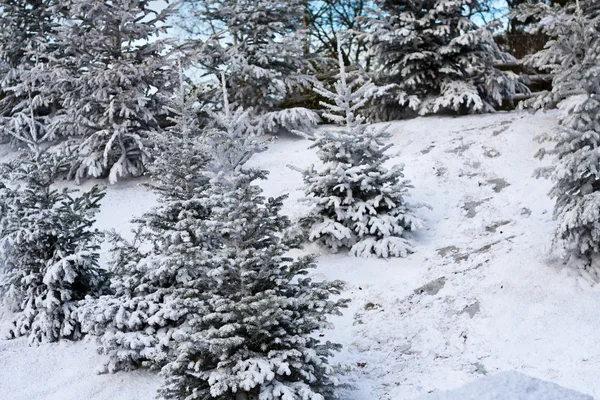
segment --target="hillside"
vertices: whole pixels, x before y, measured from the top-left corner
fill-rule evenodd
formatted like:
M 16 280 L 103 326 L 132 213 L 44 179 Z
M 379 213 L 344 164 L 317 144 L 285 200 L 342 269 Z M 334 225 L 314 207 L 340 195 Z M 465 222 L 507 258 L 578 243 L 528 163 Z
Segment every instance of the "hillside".
M 512 369 L 598 398 L 597 372 L 600 365 L 600 345 L 595 337 L 600 328 L 600 290 L 574 271 L 565 270 L 549 253 L 548 241 L 553 228 L 552 213 L 553 201 L 546 196 L 551 183 L 531 177 L 535 169 L 544 164 L 533 157 L 540 145 L 533 137 L 555 126 L 555 114 L 502 113 L 484 116 L 419 118 L 390 124 L 396 160 L 405 164 L 405 173 L 414 186 L 410 203 L 423 205 L 417 211 L 427 227 L 413 236 L 416 252 L 405 259 L 378 260 L 353 258 L 343 254 L 322 254 L 314 278 L 341 279 L 347 282 L 346 296 L 353 301 L 342 317 L 333 320 L 336 329 L 322 333 L 324 339 L 342 343 L 344 348 L 335 361 L 350 367 L 345 380 L 356 388 L 342 392 L 342 400 L 382 399 L 411 399 L 424 394 L 457 388 L 485 375 Z M 97 376 L 94 371 L 102 356 L 96 355 L 92 337 L 81 343 L 28 347 L 25 340 L 0 341 L 0 398 L 19 400 L 62 400 L 89 399 L 140 400 L 153 398 L 161 379 L 151 372 L 122 373 Z M 286 166 L 306 167 L 317 160 L 308 140 L 286 135 L 273 142 L 267 151 L 251 161 L 270 171 L 269 179 L 263 185 L 268 196 L 290 193 L 285 210 L 292 218 L 299 218 L 307 208 L 297 201 L 303 197 L 301 175 Z M 155 205 L 153 197 L 136 180 L 110 186 L 98 222 L 99 228 L 129 231 L 128 220 Z M 318 253 L 321 249 L 310 244 L 305 251 Z M 5 146 L 0 153 L 10 157 Z

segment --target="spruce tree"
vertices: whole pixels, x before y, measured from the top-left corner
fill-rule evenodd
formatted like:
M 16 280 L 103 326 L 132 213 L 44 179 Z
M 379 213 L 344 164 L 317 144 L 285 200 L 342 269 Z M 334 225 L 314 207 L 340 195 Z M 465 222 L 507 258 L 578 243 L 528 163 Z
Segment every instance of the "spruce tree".
M 393 119 L 412 109 L 422 115 L 440 111 L 465 112 L 489 112 L 505 101 L 511 102 L 516 91 L 528 90 L 519 81 L 515 73 L 499 71 L 494 66 L 495 61 L 509 61 L 512 57 L 500 51 L 493 39 L 491 26 L 477 27 L 466 13 L 479 11 L 480 7 L 479 0 L 377 0 L 378 13 L 369 20 L 369 27 L 363 36 L 369 45 L 374 64 L 374 73 L 377 84 L 390 86 L 384 95 L 371 102 L 371 114 L 382 119 Z
M 396 165 L 388 169 L 382 165 L 390 159 L 386 152 L 392 145 L 384 143 L 389 136 L 384 129 L 371 129 L 357 111 L 368 101 L 365 94 L 372 90 L 373 84 L 367 83 L 359 87 L 356 80 L 348 83 L 341 51 L 339 55 L 340 74 L 333 93 L 319 84 L 314 90 L 332 103 L 321 103 L 328 109 L 325 118 L 341 125 L 341 129 L 323 131 L 311 147 L 318 149 L 318 155 L 324 166 L 322 170 L 318 170 L 313 166 L 303 172 L 307 196 L 315 204 L 309 215 L 302 219 L 302 223 L 308 230 L 309 240 L 319 242 L 335 251 L 342 247 L 349 248 L 352 255 L 367 257 L 374 255 L 382 258 L 404 256 L 413 250 L 406 237 L 406 233 L 419 228 L 422 224 L 412 213 L 406 204 L 404 197 L 411 186 L 408 180 L 403 179 L 403 165 Z
M 163 370 L 168 382 L 162 394 L 169 398 L 228 398 L 236 392 L 240 395 L 261 391 L 265 399 L 282 398 L 284 394 L 297 393 L 299 399 L 314 393 L 331 394 L 332 378 L 326 359 L 334 345 L 321 343 L 307 334 L 326 326 L 326 315 L 337 311 L 346 301 L 328 301 L 329 294 L 339 294 L 341 283 L 314 283 L 302 277 L 313 264 L 311 256 L 295 260 L 283 255 L 292 247 L 297 247 L 298 241 L 284 232 L 290 225 L 289 219 L 279 215 L 282 198 L 266 200 L 260 194 L 262 190 L 251 182 L 266 175 L 265 171 L 243 169 L 226 161 L 238 158 L 216 157 L 214 162 L 207 163 L 203 142 L 188 140 L 188 148 L 182 143 L 163 147 L 163 154 L 153 168 L 153 186 L 160 194 L 161 206 L 136 221 L 138 226 L 137 243 L 121 243 L 114 248 L 116 256 L 115 272 L 117 276 L 112 285 L 115 294 L 91 305 L 84 317 L 89 327 L 102 333 L 102 350 L 110 356 L 109 369 L 130 368 L 143 365 L 157 368 L 167 363 Z M 266 376 L 252 380 L 248 376 L 248 371 L 259 364 Z M 232 143 L 211 150 L 228 151 L 249 142 L 239 141 L 239 137 Z M 198 151 L 196 163 L 182 166 L 193 154 L 192 143 Z M 231 130 L 220 133 L 221 142 L 231 139 Z M 207 372 L 199 374 L 193 372 L 199 365 Z M 224 351 L 232 355 L 226 360 L 220 358 Z M 220 119 L 225 120 L 229 113 L 226 108 Z M 217 378 L 216 385 L 209 376 Z
M 0 293 L 3 302 L 14 314 L 9 324 L 9 337 L 29 336 L 30 342 L 56 341 L 62 338 L 77 339 L 81 337 L 81 328 L 76 315 L 80 301 L 86 297 L 100 295 L 106 280 L 106 273 L 98 267 L 99 245 L 103 235 L 92 227 L 103 193 L 97 186 L 86 192 L 76 194 L 74 190 L 53 188 L 56 178 L 64 174 L 66 167 L 65 160 L 53 154 L 41 152 L 19 162 L 2 166 L 2 175 L 22 185 L 14 189 L 4 188 L 1 195 L 2 208 L 0 216 Z
M 600 173 L 597 168 L 598 162 L 597 154 L 600 146 L 600 66 L 597 62 L 600 57 L 600 16 L 591 16 L 585 14 L 585 7 L 575 11 L 575 22 L 572 26 L 573 34 L 583 41 L 576 60 L 563 58 L 566 68 L 570 73 L 569 78 L 561 81 L 556 81 L 553 90 L 559 99 L 576 87 L 578 91 L 565 97 L 559 104 L 559 129 L 555 132 L 551 132 L 541 137 L 542 140 L 552 140 L 556 145 L 550 150 L 542 149 L 539 153 L 540 158 L 549 153 L 557 158 L 554 165 L 539 170 L 538 175 L 550 177 L 555 183 L 549 195 L 556 198 L 554 217 L 558 222 L 554 237 L 554 242 L 566 249 L 568 254 L 583 258 L 589 261 L 597 258 L 600 251 L 600 226 L 599 222 L 600 208 Z M 600 275 L 596 270 L 594 279 L 600 279 Z M 549 48 L 556 46 L 552 43 Z
M 134 241 L 130 242 L 115 234 L 111 237 L 113 257 L 110 269 L 114 276 L 111 285 L 112 293 L 88 304 L 80 316 L 87 331 L 99 335 L 100 352 L 109 356 L 104 370 L 111 372 L 143 366 L 153 368 L 161 367 L 169 357 L 172 339 L 186 322 L 193 310 L 189 305 L 198 294 L 196 281 L 202 277 L 203 260 L 207 257 L 206 253 L 211 247 L 211 239 L 204 234 L 204 221 L 209 211 L 203 199 L 203 193 L 206 189 L 207 181 L 202 175 L 202 171 L 208 160 L 203 148 L 188 138 L 182 139 L 170 138 L 164 148 L 161 157 L 149 167 L 153 181 L 152 188 L 159 196 L 160 206 L 132 221 L 137 227 Z
M 7 137 L 17 144 L 27 144 L 33 151 L 42 143 L 56 138 L 55 133 L 48 127 L 57 109 L 58 98 L 57 93 L 53 92 L 51 83 L 57 78 L 57 71 L 48 67 L 52 59 L 63 57 L 60 45 L 54 39 L 60 22 L 60 13 L 55 0 L 0 0 L 0 85 L 0 137 Z
M 167 134 L 155 138 L 152 150 L 154 161 L 149 167 L 151 182 L 149 186 L 158 195 L 160 206 L 132 221 L 136 225 L 133 242 L 129 242 L 114 233 L 111 238 L 114 257 L 111 267 L 114 277 L 111 284 L 113 294 L 88 303 L 81 314 L 85 329 L 99 336 L 100 351 L 109 357 L 104 369 L 111 372 L 140 367 L 159 368 L 171 359 L 173 338 L 189 328 L 188 321 L 198 310 L 196 300 L 201 293 L 210 253 L 221 242 L 209 229 L 212 206 L 218 206 L 209 197 L 210 173 L 232 169 L 249 158 L 252 149 L 260 149 L 254 140 L 245 137 L 245 129 L 238 128 L 248 126 L 247 113 L 238 110 L 232 113 L 226 101 L 222 112 L 211 114 L 215 121 L 211 129 L 200 129 L 193 94 L 180 74 L 180 90 L 170 104 L 171 119 Z
M 328 364 L 328 358 L 339 345 L 320 342 L 313 334 L 329 326 L 326 316 L 338 313 L 347 301 L 329 299 L 341 292 L 342 282 L 314 282 L 305 276 L 315 265 L 313 256 L 293 258 L 286 254 L 299 245 L 298 236 L 290 234 L 290 220 L 280 214 L 283 197 L 266 199 L 261 194 L 262 190 L 253 182 L 266 176 L 266 171 L 238 167 L 233 170 L 215 173 L 209 195 L 212 204 L 208 227 L 211 236 L 217 237 L 218 246 L 211 250 L 203 261 L 208 268 L 197 304 L 197 313 L 188 322 L 190 329 L 177 337 L 176 358 L 164 367 L 162 372 L 166 379 L 166 387 L 160 392 L 167 399 L 326 399 L 335 398 L 334 390 L 336 381 L 333 369 Z
M 63 72 L 63 77 L 54 83 L 55 90 L 63 94 L 61 105 L 63 109 L 59 117 L 53 119 L 53 129 L 73 138 L 68 147 L 76 156 L 76 161 L 71 168 L 69 176 L 76 179 L 108 176 L 113 183 L 121 176 L 137 176 L 142 174 L 149 159 L 149 149 L 152 137 L 162 132 L 160 122 L 166 118 L 170 97 L 177 87 L 177 60 L 173 40 L 161 38 L 167 29 L 166 20 L 173 11 L 173 5 L 156 11 L 147 1 L 135 0 L 92 0 L 83 2 L 76 0 L 63 0 L 61 4 L 68 11 L 70 23 L 63 25 L 58 34 L 57 41 L 67 47 L 68 58 L 58 66 Z
M 580 70 L 583 59 L 595 40 L 595 32 L 597 32 L 597 19 L 600 13 L 600 6 L 594 1 L 583 0 L 563 6 L 550 6 L 544 3 L 524 4 L 519 7 L 518 18 L 524 20 L 534 18 L 539 21 L 532 30 L 543 34 L 549 38 L 543 49 L 525 59 L 525 64 L 552 74 L 552 90 L 542 92 L 523 103 L 521 107 L 527 107 L 534 110 L 553 108 L 562 101 L 572 96 L 581 94 L 585 92 L 581 85 L 583 83 Z
M 303 25 L 304 9 L 304 0 L 279 1 L 267 0 L 193 0 L 187 2 L 193 6 L 193 15 L 184 17 L 184 25 L 194 32 L 210 36 L 202 45 L 198 58 L 200 67 L 219 81 L 221 72 L 225 73 L 233 108 L 241 108 L 250 111 L 255 121 L 254 127 L 258 134 L 275 133 L 282 129 L 290 130 L 311 127 L 319 121 L 317 114 L 303 107 L 287 107 L 286 101 L 309 89 L 314 81 L 314 58 L 309 54 L 305 54 L 303 46 L 307 40 L 306 31 Z M 223 104 L 222 93 L 218 84 L 204 92 L 204 100 L 215 105 Z M 199 32 L 197 26 L 209 28 Z
M 113 258 L 110 269 L 114 276 L 111 283 L 112 294 L 88 303 L 80 314 L 86 330 L 99 336 L 100 352 L 109 356 L 104 369 L 109 372 L 140 367 L 160 368 L 168 360 L 172 350 L 172 337 L 185 328 L 190 315 L 195 312 L 194 299 L 200 294 L 199 283 L 205 274 L 205 261 L 215 241 L 206 234 L 205 223 L 211 211 L 205 195 L 210 181 L 204 174 L 210 159 L 199 136 L 203 133 L 197 126 L 197 121 L 191 104 L 186 99 L 189 95 L 182 91 L 170 110 L 175 112 L 168 134 L 155 138 L 153 150 L 154 162 L 148 166 L 151 180 L 149 186 L 158 196 L 159 206 L 132 221 L 136 227 L 133 241 L 128 241 L 113 232 L 111 237 Z

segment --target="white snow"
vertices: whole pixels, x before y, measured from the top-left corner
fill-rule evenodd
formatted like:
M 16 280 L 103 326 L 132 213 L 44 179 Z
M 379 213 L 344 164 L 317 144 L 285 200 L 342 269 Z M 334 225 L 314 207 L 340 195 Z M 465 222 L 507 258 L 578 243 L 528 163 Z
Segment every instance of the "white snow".
M 600 289 L 575 272 L 564 269 L 559 261 L 549 257 L 548 240 L 553 229 L 552 212 L 553 202 L 547 195 L 551 183 L 531 177 L 534 169 L 548 162 L 533 158 L 540 145 L 533 139 L 536 135 L 555 126 L 556 114 L 499 113 L 495 115 L 421 118 L 390 124 L 394 149 L 401 154 L 393 160 L 405 163 L 405 173 L 414 185 L 409 202 L 429 204 L 415 211 L 425 222 L 425 229 L 413 235 L 415 253 L 404 258 L 386 260 L 354 258 L 343 253 L 329 254 L 314 245 L 306 245 L 306 251 L 322 251 L 315 279 L 343 279 L 348 283 L 345 295 L 353 300 L 343 317 L 334 318 L 335 330 L 323 332 L 323 339 L 340 342 L 345 346 L 335 361 L 351 367 L 344 379 L 356 388 L 340 392 L 343 400 L 410 399 L 430 393 L 455 389 L 490 374 L 512 370 L 599 398 L 598 372 L 600 368 Z M 94 370 L 101 360 L 91 340 L 29 348 L 24 340 L 0 342 L 0 398 L 19 400 L 54 399 L 66 400 L 95 399 L 129 400 L 154 398 L 161 381 L 153 372 L 143 372 L 95 375 Z M 303 196 L 301 174 L 286 167 L 289 163 L 303 169 L 317 160 L 308 140 L 284 135 L 250 163 L 272 171 L 264 186 L 267 196 L 291 193 L 284 211 L 296 219 L 308 209 L 297 200 Z M 97 226 L 129 231 L 128 219 L 154 206 L 155 198 L 136 180 L 109 186 Z
M 95 373 L 95 368 L 103 360 L 95 351 L 96 345 L 88 340 L 76 344 L 64 342 L 33 347 L 28 346 L 26 337 L 16 340 L 0 342 L 0 362 L 2 366 L 0 374 L 0 399 L 32 400 L 148 400 L 156 398 L 156 392 L 162 383 L 154 373 L 144 371 L 122 372 L 111 375 L 100 375 Z
M 591 400 L 594 398 L 561 387 L 552 383 L 532 378 L 520 373 L 513 371 L 508 371 L 482 378 L 459 389 L 452 391 L 425 396 L 418 399 L 425 400 L 541 400 Z

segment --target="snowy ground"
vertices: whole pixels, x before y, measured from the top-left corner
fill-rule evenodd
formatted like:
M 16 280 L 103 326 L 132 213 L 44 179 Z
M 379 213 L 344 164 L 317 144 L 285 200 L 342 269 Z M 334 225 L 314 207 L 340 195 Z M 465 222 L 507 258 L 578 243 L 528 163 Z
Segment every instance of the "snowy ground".
M 529 377 L 515 371 L 507 371 L 486 376 L 455 390 L 444 392 L 439 392 L 421 397 L 418 400 L 593 400 L 593 398 L 568 389 L 563 388 L 553 383 Z
M 512 369 L 599 398 L 600 344 L 597 334 L 600 330 L 600 287 L 590 285 L 585 279 L 561 268 L 560 263 L 548 257 L 548 239 L 555 223 L 551 220 L 553 201 L 548 198 L 549 182 L 532 178 L 532 172 L 543 163 L 533 157 L 540 145 L 532 138 L 555 125 L 555 114 L 505 113 L 485 116 L 420 118 L 392 124 L 389 129 L 400 161 L 406 164 L 405 174 L 413 183 L 411 202 L 429 204 L 416 212 L 426 221 L 426 229 L 414 235 L 416 253 L 405 259 L 380 260 L 352 258 L 344 254 L 323 254 L 314 278 L 343 279 L 348 283 L 345 295 L 353 300 L 343 317 L 334 318 L 335 329 L 324 333 L 324 339 L 340 342 L 345 347 L 335 360 L 350 367 L 346 378 L 356 389 L 342 392 L 343 400 L 365 400 L 412 399 L 428 393 L 454 389 L 489 374 Z M 54 399 L 58 400 L 101 399 L 127 400 L 152 399 L 161 379 L 147 372 L 94 375 L 94 369 L 99 360 L 91 341 L 30 348 L 21 340 L 0 343 L 0 398 L 19 400 Z M 294 137 L 281 137 L 253 162 L 272 171 L 264 185 L 267 196 L 291 193 L 285 211 L 298 218 L 306 208 L 297 201 L 303 196 L 300 174 L 286 167 L 287 163 L 301 168 L 317 161 L 308 141 Z M 155 205 L 153 197 L 137 181 L 131 181 L 109 187 L 99 219 L 100 228 L 128 231 L 128 219 Z M 305 250 L 318 252 L 320 248 L 310 245 Z

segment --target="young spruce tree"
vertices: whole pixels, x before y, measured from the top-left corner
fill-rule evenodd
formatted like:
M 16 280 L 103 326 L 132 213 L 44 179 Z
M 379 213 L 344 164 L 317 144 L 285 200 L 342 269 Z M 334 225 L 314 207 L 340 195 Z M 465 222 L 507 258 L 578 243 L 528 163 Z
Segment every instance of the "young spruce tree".
M 492 26 L 478 27 L 466 13 L 481 10 L 479 0 L 375 0 L 379 12 L 369 19 L 369 28 L 363 38 L 368 42 L 375 66 L 375 77 L 378 84 L 390 86 L 384 95 L 375 99 L 370 108 L 372 114 L 381 119 L 395 119 L 408 109 L 416 110 L 421 115 L 443 111 L 476 113 L 493 111 L 496 105 L 501 105 L 504 101 L 511 102 L 515 92 L 527 90 L 514 73 L 499 70 L 494 67 L 494 61 L 509 61 L 512 57 L 500 51 L 492 36 Z
M 154 139 L 154 162 L 148 166 L 151 179 L 150 187 L 158 196 L 159 206 L 132 221 L 137 227 L 132 243 L 115 234 L 111 236 L 113 256 L 111 270 L 114 276 L 111 285 L 113 293 L 87 304 L 80 316 L 87 331 L 99 335 L 100 352 L 109 356 L 105 369 L 110 372 L 141 367 L 159 368 L 166 363 L 172 351 L 172 338 L 185 329 L 190 315 L 196 312 L 196 299 L 202 292 L 201 288 L 206 266 L 205 261 L 215 242 L 207 234 L 206 222 L 211 210 L 205 196 L 210 180 L 203 175 L 209 161 L 205 146 L 200 140 L 201 131 L 188 93 L 182 90 L 170 108 L 175 115 L 166 134 Z
M 209 128 L 204 133 L 202 139 L 208 149 L 211 149 L 211 161 L 209 169 L 212 173 L 221 173 L 234 170 L 243 165 L 255 154 L 266 150 L 266 144 L 257 139 L 256 132 L 253 128 L 252 119 L 248 110 L 238 107 L 232 110 L 227 89 L 226 75 L 222 73 L 221 78 L 221 85 L 223 105 L 221 110 L 217 112 L 209 112 L 210 119 Z
M 349 248 L 352 255 L 366 257 L 374 255 L 383 258 L 405 256 L 413 249 L 405 236 L 407 232 L 420 228 L 422 222 L 414 216 L 405 203 L 404 196 L 411 186 L 408 180 L 403 179 L 403 165 L 396 165 L 389 169 L 382 165 L 390 159 L 386 152 L 392 146 L 383 142 L 390 136 L 381 129 L 369 128 L 357 111 L 368 101 L 364 95 L 374 87 L 370 82 L 358 88 L 356 82 L 348 83 L 343 61 L 340 53 L 339 62 L 340 74 L 333 93 L 319 84 L 314 90 L 332 103 L 322 103 L 329 111 L 324 117 L 341 125 L 341 129 L 322 132 L 311 147 L 318 149 L 318 155 L 325 167 L 320 171 L 313 166 L 303 172 L 307 195 L 315 205 L 308 216 L 303 219 L 302 224 L 309 229 L 309 240 L 319 242 L 335 251 L 342 247 Z
M 22 185 L 14 189 L 4 188 L 0 194 L 0 295 L 3 302 L 14 314 L 9 324 L 9 337 L 29 336 L 30 342 L 56 341 L 62 338 L 79 339 L 82 333 L 77 317 L 78 303 L 87 296 L 95 296 L 100 294 L 106 282 L 106 273 L 98 267 L 99 245 L 103 235 L 92 227 L 103 193 L 97 186 L 82 194 L 72 190 L 52 188 L 57 177 L 64 174 L 67 166 L 64 160 L 52 154 L 42 152 L 14 164 L 2 166 L 2 175 Z

